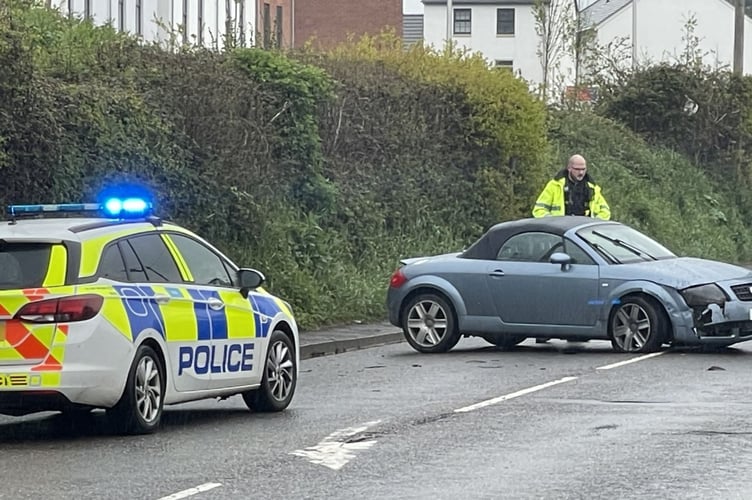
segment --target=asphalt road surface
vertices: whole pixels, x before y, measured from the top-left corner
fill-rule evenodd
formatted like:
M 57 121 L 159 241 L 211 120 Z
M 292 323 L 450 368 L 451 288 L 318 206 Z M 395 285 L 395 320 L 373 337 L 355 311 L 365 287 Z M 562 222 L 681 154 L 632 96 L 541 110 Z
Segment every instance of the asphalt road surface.
M 0 498 L 137 498 L 141 499 L 280 498 L 401 498 L 711 499 L 752 499 L 752 355 L 752 342 L 713 352 L 671 351 L 651 356 L 614 354 L 606 342 L 569 344 L 557 340 L 542 346 L 529 341 L 506 353 L 478 340 L 463 339 L 453 351 L 444 355 L 420 355 L 404 343 L 303 361 L 298 391 L 289 409 L 281 414 L 263 415 L 249 413 L 238 396 L 221 402 L 205 401 L 169 408 L 159 433 L 135 437 L 110 436 L 101 413 L 74 423 L 49 413 L 20 418 L 0 417 Z

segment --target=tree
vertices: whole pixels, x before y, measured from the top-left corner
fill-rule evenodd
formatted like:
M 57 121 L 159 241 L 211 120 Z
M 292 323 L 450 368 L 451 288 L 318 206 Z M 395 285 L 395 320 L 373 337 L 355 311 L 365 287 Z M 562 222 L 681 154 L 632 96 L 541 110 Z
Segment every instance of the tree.
M 572 42 L 576 34 L 576 18 L 574 10 L 574 3 L 570 0 L 535 0 L 533 10 L 536 32 L 539 38 L 537 53 L 541 62 L 542 75 L 540 87 L 540 97 L 547 99 L 558 90 L 556 84 L 560 77 L 562 58 L 568 55 L 569 48 L 573 46 Z

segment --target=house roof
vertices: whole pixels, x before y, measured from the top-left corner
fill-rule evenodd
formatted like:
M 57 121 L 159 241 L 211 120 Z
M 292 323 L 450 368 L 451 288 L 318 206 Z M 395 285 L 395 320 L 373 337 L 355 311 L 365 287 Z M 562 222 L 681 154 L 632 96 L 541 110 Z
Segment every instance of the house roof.
M 453 5 L 496 5 L 500 6 L 511 5 L 533 5 L 536 0 L 453 0 Z M 447 0 L 422 0 L 423 5 L 447 5 Z
M 599 25 L 604 22 L 623 8 L 631 4 L 633 0 L 598 0 L 581 11 L 581 15 L 582 15 L 587 24 L 595 25 Z

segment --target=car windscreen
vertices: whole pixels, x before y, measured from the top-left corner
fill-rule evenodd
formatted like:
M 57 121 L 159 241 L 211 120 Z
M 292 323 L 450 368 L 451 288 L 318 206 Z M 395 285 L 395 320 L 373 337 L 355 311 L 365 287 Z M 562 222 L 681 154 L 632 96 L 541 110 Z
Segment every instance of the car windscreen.
M 49 265 L 52 245 L 43 243 L 22 243 L 0 242 L 0 290 L 28 288 L 37 288 L 42 286 Z
M 614 224 L 605 224 L 585 227 L 576 233 L 582 238 L 605 259 L 611 263 L 616 264 L 661 260 L 676 258 L 676 255 L 659 243 L 638 231 L 627 226 Z

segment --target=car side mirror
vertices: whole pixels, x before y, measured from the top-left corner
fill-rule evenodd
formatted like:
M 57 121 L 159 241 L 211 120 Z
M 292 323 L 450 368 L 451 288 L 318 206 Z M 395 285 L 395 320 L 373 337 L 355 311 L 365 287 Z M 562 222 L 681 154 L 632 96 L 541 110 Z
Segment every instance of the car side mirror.
M 568 254 L 561 252 L 556 252 L 551 255 L 550 259 L 550 263 L 557 264 L 561 265 L 561 270 L 564 271 L 568 270 L 572 262 L 572 258 Z
M 240 268 L 237 273 L 237 281 L 240 287 L 241 294 L 245 297 L 247 297 L 250 290 L 260 287 L 265 281 L 265 276 L 259 271 L 249 268 Z

